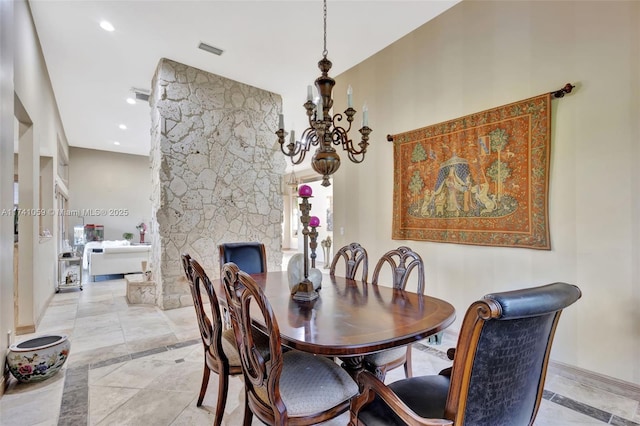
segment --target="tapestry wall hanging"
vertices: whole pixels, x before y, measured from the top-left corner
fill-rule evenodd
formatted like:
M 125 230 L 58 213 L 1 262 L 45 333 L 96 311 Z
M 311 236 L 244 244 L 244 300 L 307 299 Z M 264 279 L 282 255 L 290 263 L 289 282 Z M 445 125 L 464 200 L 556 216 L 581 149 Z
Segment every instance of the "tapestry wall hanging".
M 394 198 L 392 239 L 413 240 L 493 246 L 518 247 L 549 250 L 548 198 L 551 118 L 551 93 L 389 137 L 394 142 Z

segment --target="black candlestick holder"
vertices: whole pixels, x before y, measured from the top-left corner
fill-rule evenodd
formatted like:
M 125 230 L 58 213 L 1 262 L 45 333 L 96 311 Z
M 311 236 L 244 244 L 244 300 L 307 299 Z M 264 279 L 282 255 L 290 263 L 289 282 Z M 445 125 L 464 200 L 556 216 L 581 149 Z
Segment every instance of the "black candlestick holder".
M 310 218 L 310 224 L 311 230 L 309 233 L 309 247 L 311 252 L 310 256 L 311 262 L 311 267 L 316 269 L 316 250 L 318 245 L 317 241 L 318 235 L 317 227 L 318 229 L 320 221 L 315 215 Z M 317 287 L 318 291 L 321 287 L 321 282 Z
M 311 205 L 308 200 L 312 195 L 312 189 L 307 185 L 302 185 L 299 189 L 299 196 L 303 199 L 299 205 L 301 215 L 300 219 L 303 226 L 302 232 L 304 241 L 304 276 L 302 281 L 293 287 L 291 291 L 293 299 L 297 301 L 312 301 L 320 297 L 313 287 L 313 283 L 309 279 L 309 235 L 310 237 L 309 223 L 311 218 L 309 214 L 311 209 Z
M 316 267 L 316 257 L 317 257 L 316 253 L 317 245 L 318 247 L 317 238 L 318 236 L 317 227 L 313 226 L 311 226 L 311 230 L 309 233 L 309 246 L 311 253 L 310 252 L 311 267 L 314 268 Z

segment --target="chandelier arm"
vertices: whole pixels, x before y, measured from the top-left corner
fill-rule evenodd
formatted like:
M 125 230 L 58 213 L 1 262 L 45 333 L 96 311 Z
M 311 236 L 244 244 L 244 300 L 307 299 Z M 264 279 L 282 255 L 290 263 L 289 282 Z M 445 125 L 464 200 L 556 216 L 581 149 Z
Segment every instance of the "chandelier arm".
M 335 129 L 340 128 L 345 134 L 346 135 L 351 130 L 352 122 L 353 120 L 348 116 L 347 115 L 348 127 L 349 128 L 345 129 L 337 124 L 338 122 L 342 121 L 343 117 L 343 114 L 339 113 L 338 113 L 333 116 L 332 120 L 332 124 Z
M 311 146 L 318 144 L 317 137 L 314 130 L 308 127 L 303 133 L 301 139 L 292 143 L 287 144 L 281 143 L 281 149 L 282 153 L 291 159 L 292 164 L 297 165 L 304 161 L 307 152 L 310 150 Z
M 319 142 L 319 140 L 318 135 L 316 131 L 313 127 L 308 127 L 310 128 L 305 129 L 301 137 L 301 141 L 305 141 L 305 150 L 308 151 L 310 150 L 311 146 L 317 146 Z
M 344 150 L 345 148 L 346 143 L 348 147 L 348 135 L 344 128 L 343 128 L 339 126 L 335 126 L 331 132 L 331 139 L 333 144 L 336 145 L 342 145 Z
M 342 144 L 343 150 L 347 152 L 348 158 L 355 163 L 361 163 L 364 159 L 368 145 L 368 134 L 372 131 L 367 127 L 363 127 L 360 131 L 362 134 L 362 140 L 358 145 L 359 149 L 355 148 L 353 140 L 348 137 L 348 133 L 341 127 L 338 126 L 333 129 L 331 136 L 333 144 L 337 145 Z
M 365 156 L 365 152 L 361 151 L 357 153 L 354 153 L 350 151 L 347 151 L 347 155 L 351 162 L 358 164 L 364 161 Z M 357 155 L 358 157 L 355 156 Z
M 306 152 L 308 151 L 308 148 L 304 148 L 300 141 L 296 141 L 296 144 L 288 144 L 286 150 L 284 144 L 281 145 L 281 150 L 284 155 L 290 157 L 292 164 L 296 165 L 301 163 L 304 160 Z

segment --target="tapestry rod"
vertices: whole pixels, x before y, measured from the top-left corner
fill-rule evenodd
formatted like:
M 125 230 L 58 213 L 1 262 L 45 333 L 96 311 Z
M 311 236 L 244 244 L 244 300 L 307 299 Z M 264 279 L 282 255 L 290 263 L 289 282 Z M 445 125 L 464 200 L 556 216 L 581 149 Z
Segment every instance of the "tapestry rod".
M 567 94 L 571 93 L 573 88 L 575 88 L 575 85 L 570 84 L 572 83 L 568 83 L 560 89 L 549 93 L 555 98 L 560 98 L 564 97 L 565 94 Z M 392 142 L 394 138 L 393 135 L 388 134 L 387 137 L 387 141 Z
M 572 90 L 575 86 L 569 83 L 567 83 L 564 87 L 556 91 L 553 91 L 549 93 L 555 98 L 560 98 L 564 97 L 565 94 L 568 94 L 572 92 Z

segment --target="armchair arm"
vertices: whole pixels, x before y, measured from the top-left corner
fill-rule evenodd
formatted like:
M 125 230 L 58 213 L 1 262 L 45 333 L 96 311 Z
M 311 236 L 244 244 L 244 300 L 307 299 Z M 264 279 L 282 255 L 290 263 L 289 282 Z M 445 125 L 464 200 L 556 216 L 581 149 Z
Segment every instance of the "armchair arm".
M 445 419 L 429 419 L 420 417 L 412 410 L 390 389 L 374 375 L 367 371 L 364 371 L 357 375 L 357 381 L 361 391 L 359 395 L 352 399 L 350 407 L 350 426 L 358 426 L 358 414 L 362 408 L 374 400 L 377 394 L 388 406 L 396 414 L 408 425 L 413 426 L 417 425 L 432 426 L 453 425 L 453 421 Z
M 447 351 L 447 356 L 449 359 L 450 360 L 454 360 L 456 349 L 457 348 L 449 348 Z
M 452 367 L 448 367 L 440 371 L 439 374 L 440 375 L 451 377 L 452 371 Z M 450 360 L 454 360 L 456 348 L 451 348 L 447 350 L 447 356 Z

